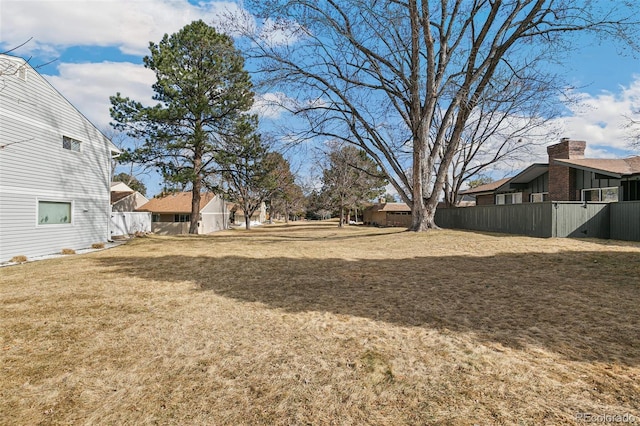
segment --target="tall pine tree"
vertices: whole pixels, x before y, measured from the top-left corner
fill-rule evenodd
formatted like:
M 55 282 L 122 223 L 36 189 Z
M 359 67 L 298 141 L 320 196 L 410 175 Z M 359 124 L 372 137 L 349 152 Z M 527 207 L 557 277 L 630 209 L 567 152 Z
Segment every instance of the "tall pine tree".
M 144 139 L 144 144 L 130 154 L 136 161 L 155 168 L 161 172 L 166 182 L 188 187 L 192 193 L 190 233 L 197 233 L 201 191 L 207 178 L 218 171 L 215 161 L 216 154 L 220 151 L 222 141 L 234 131 L 235 124 L 253 104 L 253 94 L 249 74 L 244 68 L 244 59 L 229 36 L 220 33 L 202 21 L 194 21 L 173 35 L 165 35 L 159 44 L 150 43 L 150 55 L 144 58 L 145 66 L 155 72 L 157 81 L 153 85 L 155 106 L 147 106 L 118 94 L 111 97 L 111 114 L 114 128 L 125 131 L 131 136 Z

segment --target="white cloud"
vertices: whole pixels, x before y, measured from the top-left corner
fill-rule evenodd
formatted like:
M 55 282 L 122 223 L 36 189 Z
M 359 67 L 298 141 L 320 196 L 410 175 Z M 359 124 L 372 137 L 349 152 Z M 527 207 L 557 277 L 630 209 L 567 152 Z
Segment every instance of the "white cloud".
M 284 93 L 280 92 L 272 93 L 256 94 L 254 104 L 251 110 L 252 113 L 258 114 L 261 118 L 265 118 L 277 120 L 287 111 L 287 108 L 291 108 L 295 101 L 292 99 L 287 97 Z
M 497 179 L 514 175 L 535 162 L 546 163 L 548 160 L 547 147 L 560 142 L 560 137 L 586 141 L 585 158 L 617 158 L 640 154 L 629 147 L 631 130 L 640 135 L 640 125 L 630 126 L 630 117 L 640 122 L 640 74 L 627 86 L 620 86 L 617 92 L 602 91 L 596 94 L 581 92 L 572 93 L 571 97 L 578 100 L 567 107 L 567 114 L 549 122 L 543 127 L 535 129 L 538 134 L 527 132 L 522 137 L 527 146 L 515 156 L 493 165 L 486 173 Z M 492 153 L 490 140 L 487 156 Z M 515 128 L 522 124 L 515 119 Z M 508 133 L 510 129 L 504 129 L 503 133 Z M 504 140 L 493 141 L 501 144 Z
M 278 20 L 266 19 L 258 32 L 258 38 L 264 43 L 271 47 L 283 46 L 293 44 L 306 35 L 306 29 L 294 21 L 286 20 Z
M 210 25 L 222 26 L 227 17 L 237 15 L 240 10 L 239 4 L 229 1 L 204 1 L 195 6 L 184 0 L 177 1 L 173 0 L 1 0 L 0 5 L 0 40 L 4 49 L 12 48 L 31 38 L 33 40 L 19 50 L 21 54 L 27 53 L 51 57 L 61 50 L 70 46 L 115 46 L 123 53 L 138 55 L 148 54 L 148 42 L 158 42 L 165 33 L 174 33 L 187 24 L 195 20 L 201 19 Z
M 44 76 L 51 84 L 69 100 L 72 104 L 100 129 L 108 129 L 110 119 L 109 110 L 110 104 L 109 97 L 119 92 L 123 95 L 146 104 L 152 104 L 153 91 L 151 86 L 155 81 L 155 74 L 150 70 L 140 65 L 123 62 L 104 62 L 100 63 L 73 64 L 63 63 L 58 66 L 59 76 Z
M 606 148 L 611 148 L 625 151 L 629 150 L 629 129 L 630 117 L 637 116 L 637 112 L 640 108 L 640 76 L 635 76 L 630 86 L 620 86 L 620 91 L 616 93 L 604 92 L 594 95 L 583 93 L 578 94 L 579 102 L 569 106 L 571 115 L 557 119 L 556 123 L 563 129 L 563 135 L 572 139 L 583 140 L 587 142 L 586 156 L 593 157 L 614 157 Z

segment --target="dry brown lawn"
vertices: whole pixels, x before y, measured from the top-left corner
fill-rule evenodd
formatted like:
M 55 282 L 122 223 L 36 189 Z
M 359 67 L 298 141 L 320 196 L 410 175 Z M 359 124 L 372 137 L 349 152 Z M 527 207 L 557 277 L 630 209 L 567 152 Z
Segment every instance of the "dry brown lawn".
M 4 425 L 31 424 L 209 424 L 213 425 L 268 424 L 401 425 L 583 424 L 578 413 L 629 416 L 640 424 L 640 244 L 591 240 L 545 239 L 451 231 L 416 234 L 393 229 L 351 227 L 340 231 L 333 223 L 309 223 L 292 226 L 274 226 L 195 237 L 146 237 L 109 250 L 0 268 L 0 423 Z

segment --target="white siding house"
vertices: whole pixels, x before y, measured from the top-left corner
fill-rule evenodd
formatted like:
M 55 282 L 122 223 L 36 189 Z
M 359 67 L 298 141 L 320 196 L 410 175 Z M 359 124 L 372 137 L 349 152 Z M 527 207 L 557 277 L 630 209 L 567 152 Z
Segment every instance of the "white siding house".
M 58 253 L 64 248 L 81 249 L 109 239 L 110 189 L 111 156 L 119 151 L 101 132 L 23 59 L 0 54 L 0 263 L 19 255 L 30 257 Z
M 190 226 L 192 202 L 192 195 L 191 191 L 158 195 L 136 211 L 152 213 L 152 232 L 163 235 L 170 234 L 187 234 Z M 201 194 L 198 223 L 198 234 L 206 234 L 226 229 L 229 225 L 229 213 L 225 201 L 218 195 L 208 192 Z
M 133 212 L 150 201 L 139 192 L 132 189 L 123 182 L 111 182 L 111 212 Z

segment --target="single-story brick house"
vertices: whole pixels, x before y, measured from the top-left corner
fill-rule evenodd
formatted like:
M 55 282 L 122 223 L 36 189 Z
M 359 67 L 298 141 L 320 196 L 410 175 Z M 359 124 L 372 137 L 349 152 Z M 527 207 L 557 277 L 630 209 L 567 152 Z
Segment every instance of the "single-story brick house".
M 406 203 L 387 203 L 384 199 L 380 199 L 379 202 L 368 207 L 363 212 L 363 222 L 365 225 L 382 226 L 388 226 L 407 227 L 411 226 L 411 222 L 412 218 L 411 213 L 411 209 Z
M 607 202 L 640 200 L 640 156 L 621 159 L 600 159 L 584 157 L 586 142 L 563 138 L 560 143 L 547 147 L 548 163 L 534 163 L 515 176 L 463 191 L 461 195 L 476 196 L 476 205 L 513 204 L 553 201 L 594 201 Z

